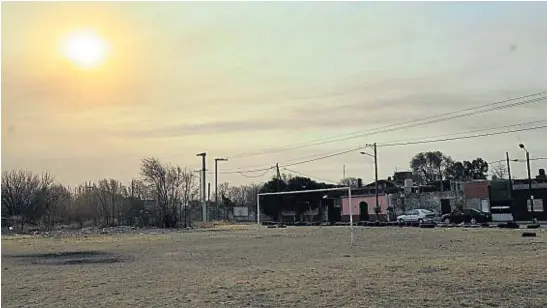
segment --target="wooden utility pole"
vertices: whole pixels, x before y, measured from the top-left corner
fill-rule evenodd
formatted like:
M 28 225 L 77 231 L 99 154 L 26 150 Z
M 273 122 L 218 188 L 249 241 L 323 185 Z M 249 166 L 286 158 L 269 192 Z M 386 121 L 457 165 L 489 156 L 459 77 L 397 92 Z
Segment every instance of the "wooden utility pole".
M 375 173 L 375 194 L 376 206 L 379 207 L 379 201 L 378 182 L 378 168 L 377 149 L 377 145 L 375 142 L 373 145 L 374 153 L 373 152 L 374 157 Z
M 510 163 L 509 153 L 507 151 L 506 154 L 506 159 L 508 176 L 511 199 L 511 203 L 512 202 L 511 206 L 513 206 L 513 188 L 511 172 Z
M 277 180 L 276 183 L 276 192 L 280 192 L 280 186 L 281 176 L 279 168 L 279 163 L 276 163 Z M 281 196 L 279 196 L 278 204 L 279 204 L 284 201 L 283 200 Z M 278 216 L 277 218 L 279 222 L 280 220 L 281 222 L 281 213 L 280 211 Z M 260 213 L 257 214 L 260 215 Z
M 219 207 L 218 194 L 218 162 L 221 161 L 228 161 L 228 159 L 226 158 L 215 158 L 215 197 L 216 211 L 217 219 L 219 219 L 220 215 Z

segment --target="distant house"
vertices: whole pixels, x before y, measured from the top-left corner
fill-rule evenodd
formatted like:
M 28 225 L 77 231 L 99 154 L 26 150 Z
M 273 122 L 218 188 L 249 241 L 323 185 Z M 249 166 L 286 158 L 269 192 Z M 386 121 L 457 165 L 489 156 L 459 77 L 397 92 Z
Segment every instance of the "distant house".
M 480 180 L 464 183 L 463 190 L 465 200 L 464 203 L 466 208 L 474 208 L 486 212 L 490 212 L 490 185 L 491 181 L 487 180 Z
M 399 186 L 404 186 L 404 182 L 406 179 L 410 179 L 414 180 L 415 179 L 414 174 L 410 171 L 404 171 L 402 172 L 395 172 L 392 178 L 392 182 Z
M 351 205 L 353 220 L 354 222 L 363 221 L 375 220 L 377 219 L 375 210 L 376 206 L 376 194 L 367 194 L 365 195 L 352 195 Z M 380 207 L 380 215 L 382 219 L 385 219 L 388 209 L 389 203 L 389 199 L 388 194 L 382 193 L 378 195 L 378 204 Z M 341 221 L 349 221 L 350 215 L 349 199 L 346 195 L 341 198 Z
M 532 181 L 533 212 L 532 211 L 530 201 L 530 195 L 529 184 L 514 184 L 512 192 L 513 201 L 512 212 L 515 221 L 525 221 L 532 220 L 534 217 L 541 221 L 547 221 L 547 213 L 545 210 L 545 206 L 547 203 L 547 183 L 536 183 Z
M 540 169 L 537 176 L 532 180 L 531 187 L 531 193 L 533 197 L 533 214 L 531 208 L 531 204 L 529 200 L 530 194 L 530 182 L 526 179 L 514 179 L 511 184 L 508 180 L 493 180 L 473 181 L 464 184 L 464 190 L 465 206 L 469 208 L 473 208 L 492 213 L 493 221 L 507 221 L 511 220 L 520 221 L 531 221 L 534 217 L 541 221 L 547 221 L 547 213 L 545 210 L 545 204 L 547 204 L 547 181 L 543 181 L 544 170 Z

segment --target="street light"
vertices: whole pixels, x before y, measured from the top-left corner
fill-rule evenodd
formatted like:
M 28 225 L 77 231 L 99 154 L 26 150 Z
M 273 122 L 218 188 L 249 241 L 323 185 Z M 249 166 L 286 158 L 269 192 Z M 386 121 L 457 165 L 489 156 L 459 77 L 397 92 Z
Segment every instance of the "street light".
M 207 220 L 206 198 L 206 154 L 207 153 L 203 152 L 195 155 L 197 156 L 201 156 L 202 158 L 202 174 L 201 178 L 202 182 L 202 192 L 201 196 L 202 206 L 202 218 L 203 222 L 206 222 Z
M 221 161 L 228 161 L 228 159 L 226 158 L 215 158 L 215 194 L 216 212 L 217 218 L 218 220 L 219 212 L 218 193 L 218 162 Z
M 529 195 L 530 207 L 530 211 L 532 214 L 532 222 L 535 224 L 536 220 L 534 212 L 534 202 L 532 187 L 531 173 L 530 164 L 530 159 L 529 152 L 524 145 L 522 143 L 518 146 L 526 152 L 526 156 L 527 170 L 529 186 Z

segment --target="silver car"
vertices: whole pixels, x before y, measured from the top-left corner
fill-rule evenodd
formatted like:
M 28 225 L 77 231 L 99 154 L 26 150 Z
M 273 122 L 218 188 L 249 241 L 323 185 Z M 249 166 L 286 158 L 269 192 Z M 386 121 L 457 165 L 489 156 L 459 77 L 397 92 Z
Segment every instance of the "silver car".
M 433 212 L 429 210 L 425 209 L 412 209 L 414 210 L 409 210 L 404 213 L 404 214 L 397 217 L 397 221 L 402 222 L 411 222 L 426 223 L 435 222 L 437 219 L 437 215 Z

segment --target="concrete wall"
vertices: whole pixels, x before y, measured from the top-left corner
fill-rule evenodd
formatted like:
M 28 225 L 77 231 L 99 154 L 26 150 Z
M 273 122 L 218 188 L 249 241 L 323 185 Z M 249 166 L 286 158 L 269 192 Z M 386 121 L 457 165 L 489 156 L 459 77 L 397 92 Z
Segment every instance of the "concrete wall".
M 436 212 L 441 213 L 441 199 L 449 199 L 452 207 L 454 207 L 463 197 L 461 192 L 457 193 L 454 191 L 446 191 L 442 192 L 435 192 L 417 193 L 405 194 L 404 201 L 406 211 L 407 210 L 420 208 L 425 209 L 431 210 Z M 398 214 L 403 202 L 401 196 L 393 195 L 391 203 L 396 209 Z

